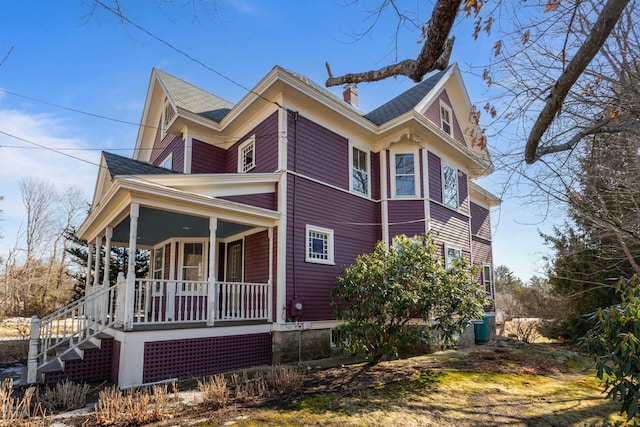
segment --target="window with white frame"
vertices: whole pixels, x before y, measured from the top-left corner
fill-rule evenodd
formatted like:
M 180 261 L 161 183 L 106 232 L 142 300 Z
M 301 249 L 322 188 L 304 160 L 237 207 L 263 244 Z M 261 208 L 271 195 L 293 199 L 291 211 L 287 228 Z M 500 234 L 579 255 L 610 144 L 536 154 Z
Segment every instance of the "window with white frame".
M 169 154 L 161 163 L 161 167 L 171 170 L 172 168 L 172 154 Z
M 333 231 L 329 229 L 307 225 L 306 228 L 306 262 L 326 264 L 334 264 Z
M 153 268 L 153 278 L 160 280 L 164 279 L 164 246 L 154 249 Z
M 484 265 L 483 268 L 483 272 L 482 276 L 483 280 L 483 284 L 485 288 L 487 295 L 491 296 L 492 294 L 492 286 L 491 267 L 488 265 Z
M 445 245 L 445 264 L 446 268 L 451 268 L 452 264 L 453 265 L 453 260 L 461 258 L 462 254 L 461 248 L 456 246 L 449 245 Z
M 352 147 L 352 190 L 361 194 L 368 195 L 369 191 L 368 156 L 368 153 L 355 147 Z
M 239 146 L 238 159 L 238 172 L 246 172 L 250 170 L 255 167 L 255 137 L 251 137 L 251 138 L 244 142 Z
M 171 104 L 167 101 L 165 101 L 165 102 L 162 113 L 162 137 L 166 136 L 171 118 L 172 109 Z
M 450 135 L 453 135 L 452 130 L 452 112 L 450 107 L 443 103 L 440 103 L 440 111 L 441 127 L 443 131 Z
M 448 165 L 443 163 L 442 170 L 443 199 L 443 203 L 447 206 L 453 209 L 457 209 L 459 207 L 458 188 L 458 170 Z
M 397 153 L 394 158 L 395 188 L 395 196 L 417 196 L 416 185 L 416 179 L 415 156 L 413 153 Z
M 200 242 L 195 243 L 184 243 L 183 246 L 182 275 L 182 280 L 191 281 L 202 281 L 204 276 L 204 245 Z

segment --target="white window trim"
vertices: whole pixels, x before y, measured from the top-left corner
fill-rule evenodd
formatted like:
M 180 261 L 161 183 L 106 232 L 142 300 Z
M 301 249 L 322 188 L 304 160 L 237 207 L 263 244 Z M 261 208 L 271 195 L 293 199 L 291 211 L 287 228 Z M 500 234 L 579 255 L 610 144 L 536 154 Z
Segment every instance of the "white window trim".
M 448 254 L 450 248 L 459 252 L 459 257 L 463 257 L 462 249 L 460 246 L 451 244 L 445 243 L 444 248 L 444 254 L 445 268 L 448 268 L 447 269 L 451 267 L 451 263 L 454 259 L 449 259 Z
M 460 203 L 459 180 L 458 178 L 459 174 L 459 170 L 447 163 L 441 160 L 442 167 L 441 168 L 441 173 L 442 195 L 442 202 L 444 206 L 457 211 L 460 207 Z M 451 169 L 455 172 L 456 202 L 456 207 L 452 206 L 446 203 L 445 192 L 445 166 Z
M 256 164 L 256 154 L 255 139 L 255 135 L 254 135 L 239 145 L 238 150 L 238 167 L 237 169 L 238 173 L 244 173 L 249 171 L 254 168 L 255 168 Z M 243 153 L 244 149 L 249 146 L 252 146 L 253 154 L 253 162 L 248 167 L 244 163 L 244 157 Z
M 170 170 L 172 170 L 173 167 L 172 154 L 171 152 L 167 157 L 163 158 L 165 159 L 160 162 L 160 167 Z M 166 163 L 169 162 L 169 167 L 166 167 Z
M 349 169 L 350 173 L 349 178 L 349 189 L 350 191 L 360 195 L 365 195 L 370 197 L 371 191 L 371 153 L 370 151 L 359 146 L 351 143 L 349 143 Z M 366 194 L 358 191 L 354 189 L 353 182 L 353 171 L 354 167 L 353 162 L 353 148 L 360 150 L 366 154 L 367 182 Z
M 305 261 L 311 263 L 323 264 L 330 265 L 334 265 L 334 230 L 316 226 L 306 224 L 305 241 Z M 327 260 L 322 259 L 312 258 L 309 249 L 309 244 L 310 232 L 314 232 L 327 235 Z
M 440 126 L 441 130 L 452 137 L 454 136 L 453 115 L 452 108 L 440 99 L 440 107 L 439 111 L 440 121 Z M 449 119 L 448 125 L 451 132 L 447 132 L 444 127 L 445 122 L 442 113 L 443 108 L 448 113 Z
M 486 291 L 487 287 L 487 283 L 489 286 L 489 292 L 487 292 L 487 295 L 492 296 L 493 294 L 493 272 L 490 264 L 483 264 L 482 267 L 482 276 L 483 286 Z M 485 274 L 486 269 L 489 269 L 489 274 L 488 281 L 485 275 Z
M 390 150 L 390 159 L 391 193 L 393 198 L 406 199 L 419 198 L 421 193 L 420 163 L 419 150 L 397 150 L 399 151 Z M 398 154 L 412 154 L 414 157 L 414 183 L 415 195 L 396 195 L 396 167 L 395 156 Z

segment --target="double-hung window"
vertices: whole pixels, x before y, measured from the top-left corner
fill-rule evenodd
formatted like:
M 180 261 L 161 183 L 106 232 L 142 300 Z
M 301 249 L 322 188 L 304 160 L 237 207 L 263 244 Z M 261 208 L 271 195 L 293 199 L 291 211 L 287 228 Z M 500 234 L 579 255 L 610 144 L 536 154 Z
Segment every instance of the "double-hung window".
M 397 153 L 395 156 L 395 196 L 417 196 L 416 185 L 416 174 L 415 155 L 412 153 Z
M 446 268 L 451 268 L 454 260 L 459 258 L 463 255 L 460 248 L 455 246 L 445 245 L 445 264 Z
M 450 107 L 442 103 L 440 105 L 440 111 L 441 127 L 443 131 L 450 135 L 453 135 L 452 130 L 452 121 L 451 123 L 452 116 L 452 112 Z
M 443 198 L 443 203 L 447 206 L 453 209 L 457 209 L 459 207 L 458 186 L 458 170 L 448 165 L 443 163 L 442 170 Z
M 482 279 L 483 277 L 483 284 L 485 288 L 487 295 L 491 296 L 492 294 L 492 286 L 491 267 L 488 265 L 484 265 L 483 268 Z
M 306 228 L 306 262 L 325 264 L 334 264 L 333 231 L 329 229 L 307 225 Z
M 368 195 L 369 191 L 368 157 L 368 153 L 355 147 L 352 147 L 352 190 L 361 194 Z
M 238 157 L 238 172 L 246 172 L 250 170 L 255 167 L 255 137 L 251 137 L 251 138 L 244 142 L 239 146 Z

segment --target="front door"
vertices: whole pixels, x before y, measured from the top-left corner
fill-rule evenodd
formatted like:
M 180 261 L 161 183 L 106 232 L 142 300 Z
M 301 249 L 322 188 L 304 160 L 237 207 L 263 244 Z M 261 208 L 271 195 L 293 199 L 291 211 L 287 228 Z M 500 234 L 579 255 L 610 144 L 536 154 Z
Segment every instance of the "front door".
M 226 277 L 226 282 L 243 282 L 243 276 L 242 240 L 238 240 L 227 244 L 227 254 Z

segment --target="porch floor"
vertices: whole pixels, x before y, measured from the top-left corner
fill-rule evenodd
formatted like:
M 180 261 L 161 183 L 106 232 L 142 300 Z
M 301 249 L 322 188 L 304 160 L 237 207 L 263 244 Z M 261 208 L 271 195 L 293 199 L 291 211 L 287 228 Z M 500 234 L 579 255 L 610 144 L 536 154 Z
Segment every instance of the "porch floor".
M 243 321 L 227 321 L 215 323 L 213 326 L 208 326 L 206 322 L 180 322 L 161 324 L 150 323 L 146 324 L 138 324 L 134 325 L 133 330 L 127 332 L 150 331 L 167 330 L 190 329 L 213 328 L 227 327 L 246 326 L 270 324 L 270 322 L 263 320 L 245 320 Z M 123 327 L 121 326 L 111 328 L 116 330 L 123 331 Z

